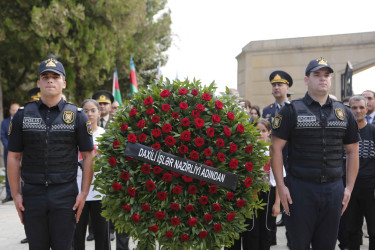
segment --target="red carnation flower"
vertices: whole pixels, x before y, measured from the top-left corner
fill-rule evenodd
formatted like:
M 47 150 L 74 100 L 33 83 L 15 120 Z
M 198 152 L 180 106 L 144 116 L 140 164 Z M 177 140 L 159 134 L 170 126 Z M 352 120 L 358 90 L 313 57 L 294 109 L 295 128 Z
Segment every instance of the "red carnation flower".
M 164 98 L 165 98 L 171 95 L 171 93 L 167 90 L 163 90 L 160 94 L 161 97 Z
M 198 220 L 197 219 L 193 217 L 194 218 L 189 219 L 187 222 L 188 225 L 191 226 L 195 226 L 198 222 Z
M 159 123 L 160 122 L 160 118 L 159 117 L 155 115 L 156 116 L 153 116 L 151 120 L 153 124 L 154 123 Z
M 217 186 L 215 185 L 211 185 L 209 188 L 209 193 L 213 194 L 217 192 Z
M 182 110 L 186 110 L 188 108 L 188 104 L 185 102 L 181 102 L 180 101 L 179 106 L 181 109 Z
M 114 191 L 118 191 L 123 189 L 122 185 L 118 182 L 114 182 L 112 185 L 112 187 Z
M 152 132 L 153 137 L 156 138 L 160 137 L 161 135 L 161 131 L 158 129 L 153 129 Z
M 188 183 L 188 182 L 192 182 L 193 180 L 193 178 L 189 176 L 183 175 L 182 178 L 184 181 Z
M 114 140 L 113 144 L 113 148 L 116 149 L 118 149 L 120 144 L 121 143 L 117 140 Z
M 193 185 L 190 185 L 188 188 L 188 192 L 191 194 L 196 194 L 197 190 L 197 187 Z
M 140 216 L 138 214 L 134 214 L 130 217 L 134 220 L 133 221 L 137 223 L 140 222 Z
M 206 148 L 204 151 L 204 155 L 207 157 L 211 156 L 212 154 L 212 152 L 210 148 Z
M 213 210 L 216 211 L 220 211 L 221 209 L 221 208 L 220 204 L 216 203 L 214 203 L 213 206 Z
M 222 225 L 220 224 L 214 224 L 214 231 L 216 232 L 220 232 L 222 228 Z
M 121 177 L 125 182 L 129 180 L 130 176 L 130 174 L 128 172 L 124 171 L 122 171 L 121 176 Z
M 222 110 L 223 108 L 223 103 L 222 102 L 218 100 L 218 101 L 215 102 L 215 108 L 218 110 Z
M 149 226 L 149 230 L 153 232 L 157 232 L 158 230 L 158 225 L 154 224 L 156 225 L 154 225 L 150 227 Z
M 181 121 L 181 125 L 184 127 L 188 127 L 190 124 L 190 120 L 187 118 L 183 118 Z
M 244 133 L 244 126 L 242 124 L 238 124 L 237 127 L 237 131 L 240 133 Z
M 230 168 L 232 169 L 236 169 L 238 165 L 238 160 L 236 159 L 232 159 L 229 164 Z
M 247 171 L 251 172 L 253 169 L 253 164 L 250 162 L 246 162 L 245 167 Z
M 205 231 L 201 231 L 199 234 L 199 238 L 201 238 L 202 239 L 207 237 L 208 235 L 209 234 Z
M 115 157 L 110 157 L 109 162 L 109 163 L 112 167 L 116 166 L 117 162 L 117 161 Z
M 149 204 L 145 203 L 146 204 L 142 204 L 142 207 L 143 211 L 150 211 L 151 208 L 150 208 Z
M 169 104 L 163 104 L 162 106 L 162 110 L 165 112 L 169 111 L 171 107 L 170 106 Z
M 233 153 L 237 151 L 237 145 L 233 143 L 230 144 L 230 148 L 229 148 L 231 153 Z
M 227 199 L 232 200 L 234 197 L 234 193 L 232 192 L 227 192 L 227 196 L 226 194 Z
M 156 174 L 160 174 L 162 172 L 162 168 L 158 167 L 160 166 L 155 166 L 153 169 L 153 173 Z
M 253 146 L 251 145 L 249 145 L 245 147 L 245 152 L 247 153 L 251 153 L 253 149 Z
M 202 98 L 206 101 L 210 101 L 212 99 L 210 95 L 211 94 L 205 93 L 202 95 Z
M 246 179 L 244 183 L 244 185 L 247 189 L 248 188 L 251 186 L 252 182 L 252 179 L 253 178 L 250 177 L 246 178 Z
M 205 214 L 204 218 L 205 222 L 208 222 L 212 220 L 213 216 L 211 214 L 207 213 L 208 214 Z
M 228 112 L 227 114 L 227 118 L 232 121 L 233 121 L 235 117 L 233 113 L 232 112 Z
M 186 95 L 187 94 L 187 90 L 184 88 L 178 90 L 180 95 Z
M 188 235 L 184 233 L 180 238 L 182 242 L 185 242 L 189 240 L 189 236 Z
M 131 211 L 131 207 L 128 205 L 122 205 L 122 209 L 128 212 Z
M 149 191 L 153 191 L 156 187 L 155 183 L 153 181 L 149 180 L 147 180 L 146 183 L 146 189 Z
M 179 119 L 179 114 L 176 112 L 174 112 L 170 115 L 175 119 Z
M 161 211 L 156 211 L 154 216 L 155 218 L 160 220 L 165 218 L 165 213 Z
M 180 137 L 180 140 L 183 141 L 189 141 L 191 139 L 191 135 L 190 131 L 186 131 L 182 132 L 182 133 Z
M 171 181 L 172 179 L 172 175 L 169 173 L 164 173 L 162 177 L 163 180 L 167 182 Z
M 171 224 L 174 226 L 176 226 L 180 224 L 180 219 L 176 217 L 172 217 L 174 218 L 171 218 Z
M 199 180 L 200 185 L 203 186 L 207 183 L 207 182 Z
M 207 132 L 206 132 L 209 137 L 214 137 L 215 129 L 210 127 L 210 128 L 207 129 Z
M 207 196 L 203 196 L 199 198 L 199 203 L 202 205 L 206 205 L 207 204 L 209 200 Z
M 200 116 L 200 112 L 199 112 L 196 110 L 192 110 L 192 114 L 191 112 L 192 117 L 196 118 Z
M 196 96 L 200 93 L 195 89 L 194 88 L 191 92 L 191 94 L 194 96 Z
M 178 203 L 173 202 L 170 207 L 170 208 L 174 210 L 178 210 L 180 207 Z
M 224 140 L 220 138 L 218 140 L 217 138 L 216 145 L 219 147 L 224 147 L 225 145 Z
M 185 210 L 188 212 L 192 212 L 194 210 L 194 206 L 190 204 L 189 204 L 185 206 Z
M 237 206 L 240 207 L 244 206 L 246 202 L 245 200 L 241 199 L 240 198 L 237 202 Z
M 157 195 L 158 199 L 162 201 L 166 199 L 167 195 L 167 193 L 165 192 L 158 192 Z
M 132 117 L 133 117 L 137 115 L 137 109 L 136 108 L 132 108 L 129 113 L 129 116 Z
M 160 143 L 156 143 L 151 146 L 151 147 L 157 150 L 159 150 L 161 147 Z
M 226 161 L 225 160 L 225 155 L 222 153 L 218 153 L 217 158 L 220 162 Z
M 171 146 L 175 145 L 176 141 L 174 138 L 175 137 L 169 136 L 168 135 L 165 139 L 165 142 L 167 146 Z
M 224 134 L 228 137 L 232 136 L 231 135 L 231 132 L 229 128 L 226 126 L 224 128 Z
M 129 134 L 128 137 L 128 141 L 132 143 L 136 143 L 137 142 L 137 138 L 135 134 L 131 133 L 133 134 Z
M 188 147 L 185 145 L 181 145 L 179 148 L 179 152 L 180 154 L 184 154 L 188 152 Z
M 227 216 L 227 221 L 233 221 L 236 216 L 236 213 L 228 213 Z
M 140 142 L 144 142 L 147 138 L 147 135 L 145 133 L 141 133 L 138 137 L 138 139 Z
M 196 146 L 199 147 L 203 146 L 204 144 L 204 139 L 200 137 L 195 138 L 195 142 L 194 140 Z
M 156 111 L 152 108 L 151 108 L 147 110 L 146 109 L 146 114 L 149 115 L 153 115 L 155 112 Z
M 128 125 L 125 123 L 124 122 L 121 126 L 121 131 L 126 131 L 128 129 Z
M 168 231 L 165 235 L 166 238 L 172 238 L 173 236 L 173 232 L 172 231 Z
M 211 116 L 213 123 L 219 123 L 221 120 L 220 116 L 216 114 L 214 115 L 212 115 L 212 118 Z
M 152 105 L 153 101 L 152 96 L 151 98 L 150 96 L 146 98 L 143 102 L 144 105 Z
M 209 160 L 207 160 L 204 164 L 208 166 L 213 167 L 213 162 Z
M 203 127 L 205 122 L 204 121 L 204 120 L 200 118 L 196 118 L 195 121 L 194 125 L 195 125 L 196 128 L 202 128 Z
M 127 193 L 133 197 L 137 196 L 136 195 L 136 189 L 134 187 L 130 186 L 131 187 L 128 187 L 127 191 L 129 192 Z
M 200 111 L 198 112 L 203 112 L 205 108 L 202 104 L 197 104 L 196 106 L 196 110 Z

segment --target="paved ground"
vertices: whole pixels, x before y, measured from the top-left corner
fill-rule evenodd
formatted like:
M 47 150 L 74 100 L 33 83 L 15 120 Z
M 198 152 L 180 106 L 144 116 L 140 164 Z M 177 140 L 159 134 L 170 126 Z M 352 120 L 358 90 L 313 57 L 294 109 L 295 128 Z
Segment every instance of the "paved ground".
M 25 236 L 24 230 L 22 225 L 19 219 L 15 208 L 13 202 L 8 202 L 4 204 L 0 204 L 0 249 L 13 250 L 24 250 L 28 249 L 28 244 L 20 244 L 20 240 L 26 237 Z M 277 239 L 278 245 L 271 247 L 271 250 L 287 250 L 285 236 L 285 231 L 284 227 L 278 227 Z M 94 250 L 94 242 L 93 241 L 89 242 L 86 242 L 86 250 Z M 368 249 L 368 239 L 364 237 L 364 244 L 360 249 Z M 112 241 L 112 249 L 116 249 L 115 246 L 115 241 Z M 129 249 L 133 249 L 135 246 L 133 242 L 132 242 Z M 335 249 L 339 249 L 338 247 Z

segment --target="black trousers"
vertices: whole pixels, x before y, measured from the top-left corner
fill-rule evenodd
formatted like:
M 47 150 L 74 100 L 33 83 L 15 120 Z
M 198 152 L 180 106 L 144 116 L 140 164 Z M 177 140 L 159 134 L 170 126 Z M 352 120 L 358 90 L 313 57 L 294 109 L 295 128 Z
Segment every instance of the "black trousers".
M 109 236 L 109 223 L 105 219 L 105 218 L 101 216 L 102 209 L 102 205 L 100 200 L 95 201 L 86 201 L 85 205 L 82 212 L 80 219 L 76 227 L 74 238 L 74 250 L 85 250 L 85 241 L 86 231 L 89 219 L 91 217 L 93 232 L 95 236 L 95 250 L 107 250 L 111 249 L 110 241 Z
M 350 201 L 347 208 L 345 215 L 348 234 L 349 250 L 360 250 L 360 234 L 362 226 L 363 218 L 365 216 L 369 237 L 369 250 L 375 250 L 375 207 L 374 188 L 359 188 L 355 187 L 352 192 Z
M 62 184 L 54 184 L 47 187 L 44 185 L 35 185 L 25 183 L 23 189 L 23 203 L 25 210 L 23 213 L 25 232 L 28 240 L 30 250 L 50 250 L 51 247 L 54 250 L 66 250 L 71 248 L 75 226 L 76 225 L 75 220 L 76 213 L 72 209 L 75 203 L 78 192 L 77 182 L 75 180 L 71 182 Z

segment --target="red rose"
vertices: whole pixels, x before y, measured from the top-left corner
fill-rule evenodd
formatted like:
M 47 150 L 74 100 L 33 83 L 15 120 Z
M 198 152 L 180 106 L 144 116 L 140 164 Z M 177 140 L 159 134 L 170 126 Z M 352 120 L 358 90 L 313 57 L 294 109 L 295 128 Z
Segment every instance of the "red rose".
M 204 120 L 200 118 L 196 118 L 195 121 L 194 125 L 195 125 L 196 128 L 202 128 L 204 125 Z
M 203 186 L 207 183 L 207 182 L 199 180 L 200 185 Z
M 210 101 L 211 99 L 211 98 L 210 94 L 206 93 L 205 92 L 202 96 L 202 98 L 206 101 Z
M 213 210 L 216 211 L 220 211 L 221 210 L 221 206 L 217 203 L 214 203 L 213 206 Z
M 203 196 L 199 198 L 199 203 L 202 205 L 206 205 L 207 204 L 209 200 L 207 196 Z
M 171 181 L 172 179 L 172 175 L 169 173 L 164 173 L 162 177 L 163 180 L 167 182 Z
M 222 153 L 218 153 L 217 158 L 220 162 L 226 161 L 225 160 L 225 155 Z
M 155 218 L 160 220 L 165 218 L 165 213 L 161 211 L 156 211 L 154 216 Z
M 174 112 L 170 115 L 175 119 L 179 119 L 179 114 L 176 112 Z
M 110 157 L 109 162 L 109 163 L 112 167 L 116 166 L 117 162 L 117 161 L 115 157 Z
M 194 140 L 196 146 L 199 147 L 203 146 L 204 144 L 204 139 L 200 137 L 195 138 L 195 142 Z
M 188 108 L 188 104 L 185 102 L 181 102 L 180 101 L 179 106 L 181 109 L 182 110 L 186 110 Z
M 195 89 L 194 88 L 191 92 L 191 94 L 194 96 L 196 96 L 200 93 Z
M 150 227 L 149 226 L 149 230 L 153 232 L 157 232 L 158 230 L 158 225 L 154 224 L 156 225 L 154 225 Z
M 246 179 L 244 183 L 244 185 L 247 189 L 248 188 L 251 186 L 252 182 L 252 179 L 253 178 L 250 177 L 246 178 Z
M 216 232 L 220 232 L 222 228 L 222 225 L 220 224 L 214 224 L 214 231 Z
M 228 137 L 232 136 L 231 135 L 231 132 L 229 128 L 226 126 L 224 128 L 224 134 Z
M 170 109 L 170 105 L 168 104 L 163 104 L 162 106 L 162 110 L 165 112 L 169 111 Z
M 168 135 L 165 139 L 165 142 L 167 146 L 171 146 L 175 145 L 176 141 L 174 138 L 175 137 L 169 136 Z
M 158 199 L 162 201 L 166 199 L 167 195 L 167 193 L 165 192 L 158 192 L 157 195 Z
M 237 202 L 237 206 L 240 207 L 244 206 L 246 202 L 245 200 L 241 199 L 240 198 Z
M 209 188 L 209 193 L 213 194 L 217 192 L 217 186 L 215 185 L 211 185 Z
M 233 221 L 236 216 L 236 213 L 228 213 L 227 216 L 227 221 Z
M 185 145 L 181 145 L 179 148 L 179 152 L 180 154 L 184 154 L 188 152 L 188 147 Z
M 171 204 L 170 208 L 174 210 L 178 210 L 180 208 L 179 204 L 174 202 L 174 203 Z
M 171 95 L 171 93 L 167 90 L 163 90 L 160 94 L 161 97 L 164 98 L 165 98 Z
M 234 197 L 234 193 L 232 192 L 227 192 L 227 196 L 226 194 L 227 199 L 232 200 Z
M 180 238 L 182 242 L 185 242 L 189 240 L 189 236 L 188 235 L 184 233 Z
M 237 151 L 237 145 L 233 143 L 230 144 L 230 148 L 229 148 L 231 153 L 233 153 Z
M 229 164 L 230 168 L 232 169 L 236 169 L 238 165 L 238 160 L 236 159 L 232 159 Z
M 159 150 L 161 147 L 160 143 L 156 143 L 151 146 L 151 147 L 157 150 Z
M 130 174 L 128 172 L 124 171 L 122 171 L 121 176 L 121 177 L 125 182 L 129 180 L 130 176 Z
M 128 129 L 128 125 L 125 123 L 124 122 L 121 126 L 121 131 L 126 131 Z
M 117 182 L 114 182 L 112 185 L 113 190 L 116 191 L 122 190 L 123 188 L 121 184 Z
M 203 239 L 204 238 L 208 236 L 208 233 L 205 231 L 201 231 L 199 234 L 199 238 Z
M 178 177 L 181 175 L 177 173 L 172 171 L 173 172 L 171 172 L 173 176 Z
M 190 124 L 190 120 L 187 118 L 183 118 L 181 121 L 181 125 L 184 127 L 188 127 Z
M 245 152 L 247 153 L 251 153 L 253 149 L 253 146 L 251 145 L 249 145 L 245 147 Z
M 174 226 L 176 226 L 180 224 L 180 219 L 176 217 L 172 217 L 174 218 L 171 218 L 171 224 Z
M 143 102 L 144 105 L 152 105 L 153 101 L 152 96 L 151 98 L 150 96 L 146 98 Z
M 140 222 L 140 216 L 138 214 L 134 214 L 130 217 L 134 220 L 133 221 L 137 223 Z
M 209 137 L 214 137 L 215 129 L 210 127 L 210 128 L 207 129 L 207 132 L 206 132 Z
M 200 116 L 200 112 L 199 112 L 196 110 L 192 110 L 192 111 L 191 115 L 195 118 L 199 117 Z
M 146 204 L 142 204 L 142 209 L 145 211 L 150 211 L 151 208 L 150 208 L 149 204 L 145 203 Z
M 158 167 L 160 166 L 155 166 L 153 169 L 153 173 L 156 174 L 160 174 L 162 172 L 162 168 Z
M 182 132 L 182 133 L 180 137 L 180 140 L 183 141 L 189 141 L 191 139 L 191 135 L 190 131 L 186 131 Z
M 155 115 L 156 116 L 153 116 L 151 120 L 153 124 L 154 123 L 158 123 L 160 120 L 160 118 L 159 117 Z
M 128 137 L 128 141 L 132 143 L 136 143 L 137 139 L 136 135 L 132 133 L 133 134 L 129 134 Z
M 227 118 L 232 121 L 233 121 L 235 117 L 233 113 L 232 112 L 228 112 L 227 114 Z
M 168 231 L 165 235 L 166 238 L 172 238 L 173 236 L 173 232 L 172 231 Z
M 220 138 L 218 140 L 217 138 L 216 145 L 219 147 L 224 147 L 225 145 L 224 140 Z
M 210 148 L 206 148 L 204 151 L 204 155 L 207 157 L 212 155 L 212 152 Z
M 196 186 L 192 185 L 191 184 L 188 188 L 188 192 L 191 194 L 196 194 L 197 190 Z
M 156 138 L 160 137 L 161 135 L 161 131 L 158 129 L 153 129 L 152 132 L 153 137 Z
M 145 133 L 141 133 L 138 137 L 138 139 L 140 142 L 144 142 L 147 138 L 147 135 Z
M 185 206 L 185 210 L 188 212 L 192 212 L 194 210 L 194 206 L 190 204 L 189 204 Z
M 242 124 L 238 124 L 237 127 L 237 131 L 240 133 L 244 133 L 244 126 Z
M 147 180 L 146 183 L 146 189 L 149 191 L 153 191 L 156 187 L 155 183 L 153 181 L 149 180 Z
M 137 196 L 136 195 L 136 189 L 134 187 L 130 186 L 131 187 L 128 187 L 127 191 L 129 192 L 127 193 L 133 197 Z
M 182 178 L 184 181 L 188 183 L 188 182 L 192 182 L 193 180 L 193 178 L 185 175 L 183 175 Z
M 205 222 L 207 222 L 211 221 L 213 217 L 212 216 L 212 215 L 208 213 L 209 214 L 205 214 L 204 218 Z
M 213 123 L 219 123 L 221 120 L 220 116 L 216 114 L 214 115 L 212 115 L 212 118 L 211 116 Z
M 131 211 L 131 207 L 128 205 L 122 205 L 122 209 L 128 212 Z
M 197 104 L 196 106 L 196 110 L 200 111 L 198 112 L 203 112 L 205 108 L 202 104 Z
M 205 163 L 205 165 L 212 167 L 213 167 L 213 162 L 209 160 L 208 159 Z
M 223 103 L 222 102 L 218 100 L 218 101 L 215 102 L 215 108 L 218 110 L 222 110 L 223 108 Z
M 132 117 L 133 117 L 137 115 L 137 109 L 136 108 L 132 108 L 129 113 L 129 116 Z
M 248 170 L 250 173 L 253 169 L 253 164 L 250 162 L 246 162 L 245 166 L 246 170 Z
M 187 222 L 189 226 L 195 226 L 198 222 L 198 220 L 197 219 L 193 217 L 194 218 L 189 219 Z
M 187 90 L 184 88 L 178 90 L 180 95 L 186 95 L 187 94 Z
M 113 147 L 114 149 L 118 149 L 120 145 L 120 142 L 118 140 L 114 140 L 113 143 Z
M 155 112 L 156 111 L 152 108 L 151 108 L 147 110 L 146 109 L 146 114 L 149 115 L 153 115 Z

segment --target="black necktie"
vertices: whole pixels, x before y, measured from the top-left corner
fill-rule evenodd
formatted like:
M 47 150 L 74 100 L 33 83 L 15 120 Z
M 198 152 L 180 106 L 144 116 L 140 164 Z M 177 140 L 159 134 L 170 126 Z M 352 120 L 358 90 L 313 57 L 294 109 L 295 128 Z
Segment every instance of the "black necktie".
M 104 118 L 100 118 L 100 127 L 104 128 Z

